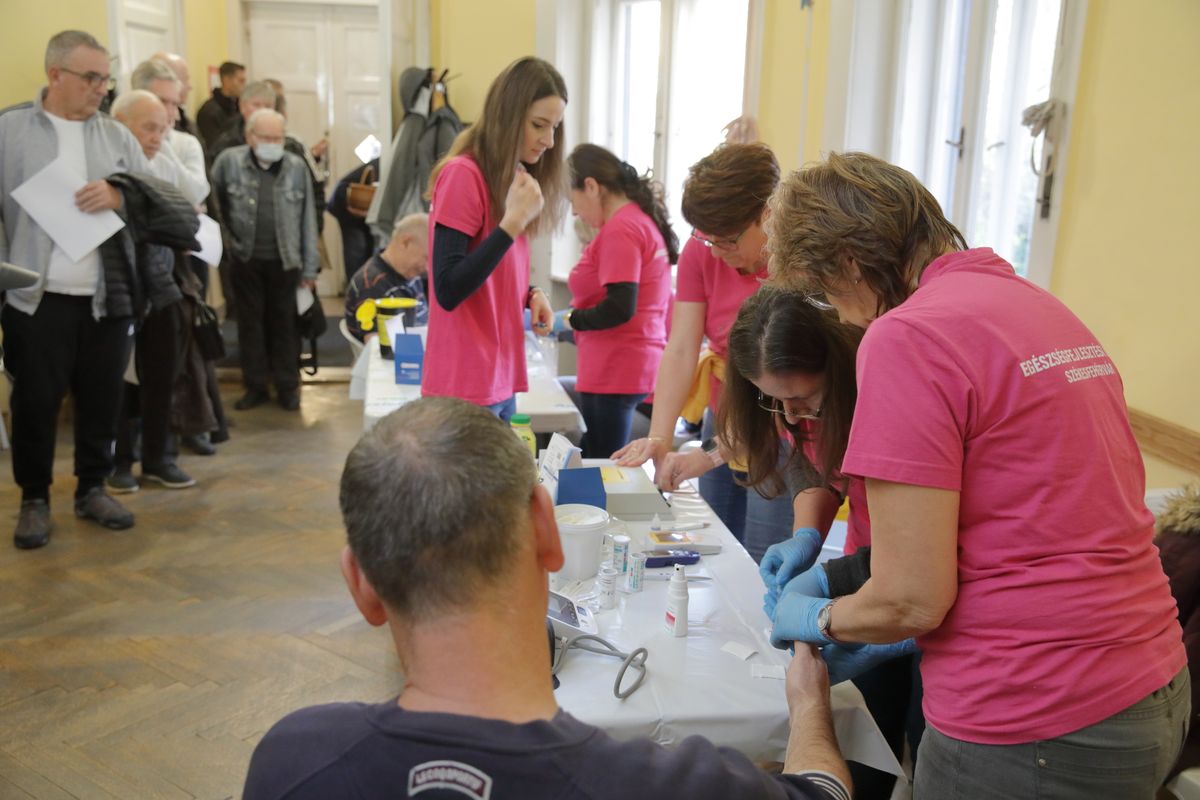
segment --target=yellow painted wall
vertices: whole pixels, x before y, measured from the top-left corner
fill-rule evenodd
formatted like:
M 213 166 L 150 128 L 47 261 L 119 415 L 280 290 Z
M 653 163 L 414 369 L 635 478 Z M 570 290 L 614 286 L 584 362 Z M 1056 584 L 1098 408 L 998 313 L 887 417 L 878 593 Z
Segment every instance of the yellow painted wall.
M 194 119 L 194 111 L 210 96 L 207 72 L 208 65 L 217 67 L 228 58 L 226 3 L 215 0 L 184 0 L 183 14 L 184 18 L 185 52 L 192 83 L 192 91 L 187 103 Z
M 830 13 L 828 2 L 819 2 L 801 12 L 799 2 L 767 2 L 765 6 L 762 73 L 758 116 L 760 135 L 763 141 L 772 146 L 784 172 L 820 157 L 827 75 Z M 808 67 L 808 100 L 804 103 L 803 90 L 806 62 Z
M 0 108 L 32 99 L 40 87 L 45 85 L 44 59 L 46 45 L 51 36 L 65 29 L 80 29 L 92 34 L 104 45 L 108 45 L 108 29 L 106 5 L 102 0 L 57 0 L 51 3 L 25 4 L 10 0 L 5 6 L 13 5 L 4 15 L 2 42 L 0 49 Z
M 431 0 L 431 54 L 436 69 L 450 68 L 451 75 L 460 75 L 446 86 L 451 104 L 466 123 L 476 120 L 481 112 L 488 87 L 503 68 L 519 57 L 534 54 L 535 40 L 536 0 Z
M 1152 3 L 1092 2 L 1089 7 L 1073 121 L 1062 214 L 1051 289 L 1094 330 L 1123 374 L 1128 405 L 1200 432 L 1200 254 L 1195 237 L 1200 229 L 1200 151 L 1194 134 L 1200 127 L 1200 49 L 1195 42 L 1200 26 L 1200 4 L 1192 0 L 1158 0 Z

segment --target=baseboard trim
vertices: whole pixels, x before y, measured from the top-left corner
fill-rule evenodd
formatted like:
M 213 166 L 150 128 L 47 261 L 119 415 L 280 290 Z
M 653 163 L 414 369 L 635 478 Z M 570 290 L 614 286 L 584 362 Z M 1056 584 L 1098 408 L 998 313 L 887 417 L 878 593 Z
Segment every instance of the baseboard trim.
M 1200 433 L 1147 413 L 1131 408 L 1128 413 L 1132 429 L 1143 451 L 1194 473 L 1200 473 Z

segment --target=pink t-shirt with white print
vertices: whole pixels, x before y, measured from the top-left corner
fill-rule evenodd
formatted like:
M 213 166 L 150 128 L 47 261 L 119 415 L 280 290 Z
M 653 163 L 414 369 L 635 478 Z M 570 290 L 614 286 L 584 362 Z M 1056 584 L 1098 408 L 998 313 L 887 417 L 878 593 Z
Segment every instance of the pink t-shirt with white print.
M 988 248 L 946 254 L 928 265 L 913 296 L 869 325 L 857 355 L 858 399 L 843 471 L 853 475 L 960 492 L 957 599 L 939 628 L 921 638 L 925 717 L 934 728 L 951 737 L 983 744 L 1012 744 L 1056 737 L 1105 719 L 1166 684 L 1186 663 L 1176 611 L 1152 538 L 1153 520 L 1143 501 L 1145 478 L 1140 452 L 1129 425 L 1120 376 L 1095 335 L 1054 296 L 1022 278 Z
M 457 397 L 479 405 L 493 405 L 527 390 L 523 315 L 530 274 L 529 246 L 525 236 L 516 239 L 483 285 L 452 311 L 447 311 L 436 301 L 437 281 L 431 268 L 429 318 L 421 395 Z M 435 226 L 440 224 L 471 236 L 469 250 L 474 250 L 498 226 L 482 171 L 471 156 L 458 156 L 445 163 L 433 188 L 429 226 L 429 242 L 433 242 Z

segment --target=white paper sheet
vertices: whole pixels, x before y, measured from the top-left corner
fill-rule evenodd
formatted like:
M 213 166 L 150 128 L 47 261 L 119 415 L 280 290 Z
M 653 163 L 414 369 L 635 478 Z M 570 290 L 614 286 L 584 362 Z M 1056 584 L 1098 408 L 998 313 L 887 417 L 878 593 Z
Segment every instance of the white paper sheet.
M 74 194 L 87 183 L 60 158 L 54 160 L 14 190 L 12 196 L 59 247 L 76 263 L 126 225 L 112 209 L 88 214 L 79 210 L 75 203 Z
M 398 314 L 386 318 L 385 324 L 389 342 L 395 342 L 399 336 L 405 333 L 405 329 L 402 315 Z
M 217 222 L 207 215 L 199 215 L 200 227 L 195 237 L 200 245 L 200 250 L 191 252 L 203 262 L 212 266 L 218 266 L 221 260 L 223 249 L 220 227 Z
M 303 315 L 314 303 L 314 296 L 312 290 L 303 286 L 296 288 L 296 302 L 298 315 Z

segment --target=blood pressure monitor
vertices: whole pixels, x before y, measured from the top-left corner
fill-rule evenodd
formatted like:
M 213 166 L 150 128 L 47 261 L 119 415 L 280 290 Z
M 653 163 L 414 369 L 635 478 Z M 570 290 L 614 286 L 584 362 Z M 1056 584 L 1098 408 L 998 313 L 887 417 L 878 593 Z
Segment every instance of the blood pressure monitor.
M 593 614 L 589 609 L 576 603 L 566 596 L 550 591 L 549 596 L 547 619 L 552 623 L 556 636 L 561 637 L 572 638 L 581 634 L 598 634 L 598 629 Z

